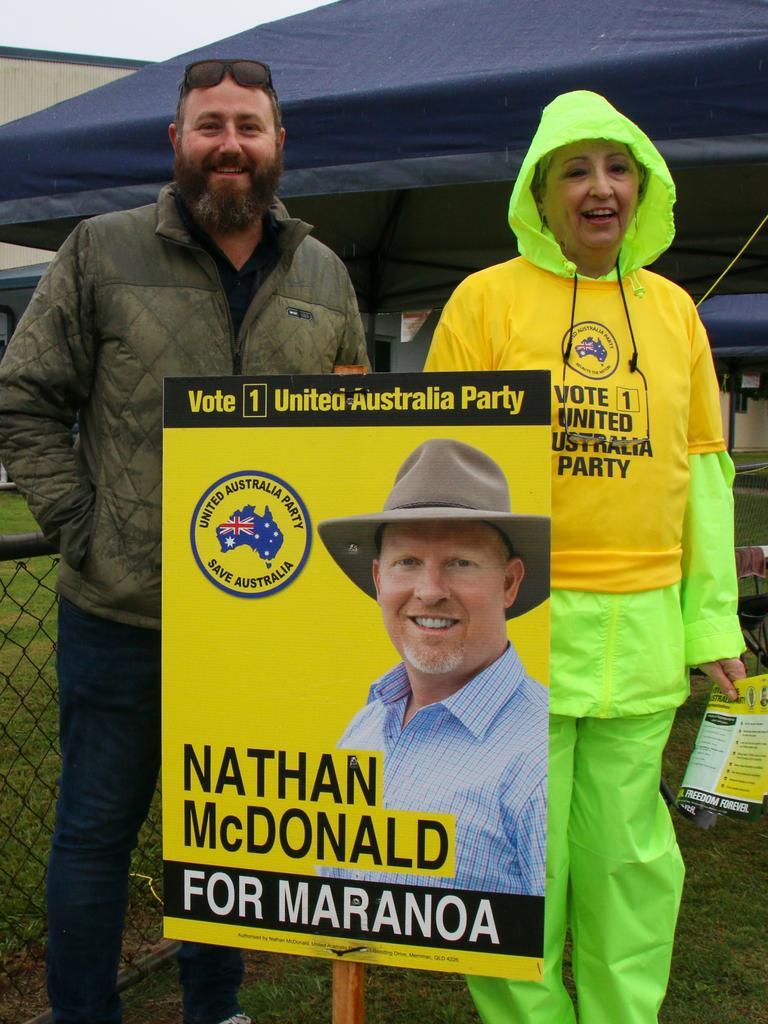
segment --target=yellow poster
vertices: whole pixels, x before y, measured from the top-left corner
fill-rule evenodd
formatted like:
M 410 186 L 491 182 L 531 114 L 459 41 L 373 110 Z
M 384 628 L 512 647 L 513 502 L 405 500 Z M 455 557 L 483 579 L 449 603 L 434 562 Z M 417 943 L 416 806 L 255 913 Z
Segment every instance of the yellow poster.
M 163 567 L 163 796 L 165 933 L 174 938 L 370 963 L 536 980 L 542 971 L 546 819 L 549 551 L 549 379 L 544 373 L 398 375 L 185 379 L 165 382 Z

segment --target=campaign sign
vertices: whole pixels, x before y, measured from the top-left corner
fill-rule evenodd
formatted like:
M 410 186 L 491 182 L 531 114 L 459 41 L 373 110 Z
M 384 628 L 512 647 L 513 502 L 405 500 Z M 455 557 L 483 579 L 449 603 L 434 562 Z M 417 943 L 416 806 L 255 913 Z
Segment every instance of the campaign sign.
M 534 980 L 542 973 L 546 822 L 550 441 L 549 379 L 543 371 L 478 374 L 191 378 L 165 381 L 163 572 L 163 797 L 165 934 L 171 938 L 371 963 Z

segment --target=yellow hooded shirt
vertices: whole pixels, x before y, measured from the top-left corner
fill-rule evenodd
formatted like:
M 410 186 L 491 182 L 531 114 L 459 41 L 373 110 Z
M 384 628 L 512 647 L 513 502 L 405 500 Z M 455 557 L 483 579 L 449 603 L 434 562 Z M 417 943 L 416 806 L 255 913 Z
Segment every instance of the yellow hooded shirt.
M 426 368 L 432 371 L 527 369 L 549 369 L 552 375 L 553 587 L 619 593 L 669 586 L 681 579 L 682 531 L 689 479 L 689 455 L 724 450 L 716 380 L 706 335 L 689 297 L 679 287 L 644 269 L 626 281 L 625 293 L 639 354 L 637 371 L 630 372 L 632 348 L 627 319 L 616 281 L 578 278 L 571 357 L 564 369 L 563 353 L 568 339 L 575 282 L 542 269 L 521 257 L 471 276 L 458 287 L 443 313 Z
M 689 692 L 685 666 L 737 655 L 744 648 L 737 617 L 733 548 L 732 464 L 723 447 L 717 386 L 706 336 L 690 298 L 680 288 L 644 268 L 673 241 L 675 187 L 661 155 L 641 130 L 596 93 L 580 91 L 563 94 L 547 106 L 515 184 L 510 203 L 509 218 L 521 257 L 472 275 L 459 286 L 445 308 L 425 368 L 430 371 L 548 369 L 552 375 L 552 446 L 553 504 L 551 713 L 564 715 L 608 717 L 651 714 L 680 704 Z M 629 363 L 634 351 L 616 272 L 597 280 L 579 277 L 540 217 L 531 187 L 538 161 L 559 146 L 594 137 L 624 142 L 646 171 L 643 198 L 623 240 L 619 263 L 638 359 L 634 373 Z M 573 340 L 566 368 L 564 358 L 576 283 Z

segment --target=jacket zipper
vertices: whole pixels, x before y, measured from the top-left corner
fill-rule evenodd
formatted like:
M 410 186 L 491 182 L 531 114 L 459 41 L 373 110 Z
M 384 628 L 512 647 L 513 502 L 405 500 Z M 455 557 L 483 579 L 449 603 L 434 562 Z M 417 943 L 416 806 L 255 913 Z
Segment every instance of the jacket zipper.
M 614 650 L 618 631 L 617 627 L 620 607 L 620 597 L 616 595 L 609 595 L 610 607 L 606 637 L 603 673 L 603 684 L 602 703 L 599 714 L 601 718 L 607 717 L 612 697 Z
M 232 362 L 232 375 L 239 375 L 242 367 L 242 356 L 237 344 L 229 305 L 217 266 L 211 255 L 201 246 L 193 242 L 188 242 L 162 236 L 172 243 L 203 254 L 212 266 L 218 285 L 219 296 L 223 297 L 228 329 Z
M 200 251 L 209 259 L 213 267 L 218 284 L 220 297 L 223 297 L 230 341 L 230 348 L 232 356 L 232 371 L 233 375 L 239 375 L 242 367 L 242 355 L 237 343 L 228 299 L 222 283 L 218 268 L 212 256 L 201 247 Z

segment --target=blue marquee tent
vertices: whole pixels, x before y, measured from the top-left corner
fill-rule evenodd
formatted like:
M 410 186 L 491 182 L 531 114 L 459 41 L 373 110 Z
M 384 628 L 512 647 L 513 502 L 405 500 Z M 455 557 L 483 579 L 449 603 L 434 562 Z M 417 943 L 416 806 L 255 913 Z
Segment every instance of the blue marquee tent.
M 272 63 L 288 133 L 283 194 L 292 212 L 316 224 L 316 233 L 346 259 L 364 309 L 394 310 L 438 304 L 467 272 L 515 254 L 505 212 L 508 191 L 544 104 L 564 89 L 589 88 L 602 92 L 647 130 L 669 159 L 678 183 L 678 239 L 657 269 L 701 293 L 763 216 L 768 176 L 768 0 L 646 0 L 640 5 L 601 0 L 579 5 L 556 0 L 385 0 L 340 0 L 334 4 L 256 28 L 160 64 L 148 65 L 130 76 L 0 128 L 0 240 L 54 249 L 80 217 L 150 202 L 172 170 L 166 131 L 186 62 L 210 56 L 260 57 Z M 760 291 L 766 283 L 768 240 L 760 237 L 723 286 L 725 290 Z
M 737 436 L 737 406 L 739 391 L 746 391 L 747 397 L 756 397 L 755 388 L 761 383 L 768 368 L 768 294 L 716 295 L 699 305 L 699 313 L 707 330 L 716 364 L 729 393 L 727 434 L 729 450 L 735 445 Z M 745 388 L 743 384 L 745 370 L 753 377 L 754 383 Z M 746 404 L 742 404 L 741 410 L 746 411 Z
M 717 295 L 701 304 L 698 311 L 707 330 L 714 356 L 720 360 L 751 365 L 768 365 L 768 294 Z

